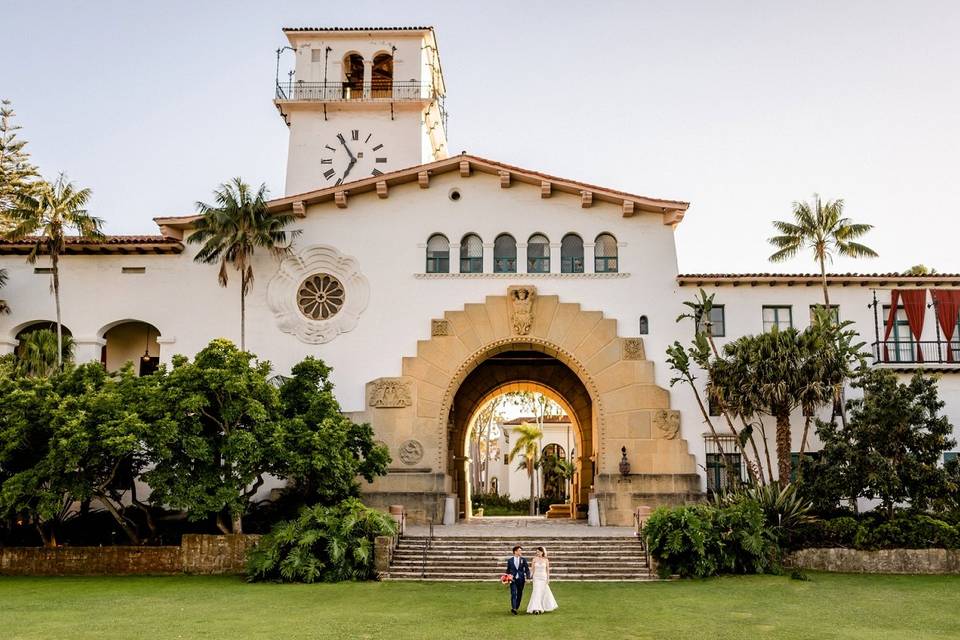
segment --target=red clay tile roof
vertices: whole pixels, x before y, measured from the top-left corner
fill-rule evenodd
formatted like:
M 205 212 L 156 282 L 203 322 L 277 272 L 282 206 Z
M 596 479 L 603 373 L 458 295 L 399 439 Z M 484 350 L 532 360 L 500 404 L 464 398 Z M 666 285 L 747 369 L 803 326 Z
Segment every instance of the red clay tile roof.
M 546 416 L 543 418 L 543 422 L 549 424 L 565 424 L 570 423 L 569 417 L 565 415 L 560 416 Z M 519 417 L 502 423 L 504 425 L 508 425 L 513 426 L 525 423 L 536 423 L 536 418 L 533 416 L 527 416 L 523 417 Z
M 760 284 L 793 286 L 798 285 L 812 286 L 822 284 L 821 275 L 814 273 L 779 273 L 759 272 L 757 273 L 704 273 L 682 274 L 678 275 L 678 283 L 682 286 L 708 286 L 712 285 L 755 286 Z M 826 273 L 827 285 L 860 285 L 865 286 L 869 284 L 884 285 L 941 285 L 960 286 L 960 273 L 952 273 L 917 275 L 910 275 L 894 272 L 885 273 Z
M 66 243 L 65 254 L 107 254 L 116 253 L 131 254 L 162 253 L 166 254 L 179 253 L 183 250 L 183 244 L 175 239 L 159 235 L 108 235 L 100 239 L 93 239 L 70 236 L 65 238 Z M 13 255 L 29 253 L 30 248 L 36 243 L 38 237 L 27 237 L 16 241 L 0 240 L 0 255 Z

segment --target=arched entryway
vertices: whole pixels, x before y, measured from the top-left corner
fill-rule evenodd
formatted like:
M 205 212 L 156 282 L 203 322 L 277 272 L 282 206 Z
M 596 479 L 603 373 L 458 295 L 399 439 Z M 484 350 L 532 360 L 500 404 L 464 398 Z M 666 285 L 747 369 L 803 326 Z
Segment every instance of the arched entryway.
M 471 515 L 470 497 L 473 491 L 470 480 L 467 440 L 468 431 L 478 410 L 497 395 L 513 392 L 529 392 L 542 393 L 558 404 L 573 424 L 574 448 L 576 455 L 571 497 L 573 506 L 586 505 L 590 493 L 593 489 L 597 443 L 594 427 L 593 402 L 584 384 L 573 370 L 557 358 L 541 350 L 533 349 L 531 344 L 519 341 L 512 348 L 504 351 L 496 350 L 473 369 L 459 386 L 454 397 L 448 441 L 452 444 L 448 461 L 448 472 L 453 481 L 459 501 L 459 514 L 465 518 Z
M 153 373 L 159 367 L 160 357 L 159 330 L 152 324 L 137 320 L 122 320 L 108 324 L 97 333 L 104 342 L 101 351 L 101 362 L 108 371 L 113 372 L 118 371 L 129 362 L 133 364 L 133 370 L 136 375 L 147 375 Z
M 352 418 L 371 423 L 379 440 L 389 447 L 393 460 L 388 475 L 364 487 L 365 500 L 374 506 L 404 505 L 411 521 L 439 521 L 444 517 L 444 501 L 453 496 L 461 514 L 466 506 L 465 435 L 472 414 L 488 397 L 514 385 L 530 385 L 568 406 L 568 414 L 576 417 L 578 481 L 575 499 L 579 504 L 596 495 L 604 523 L 630 525 L 636 506 L 683 502 L 699 495 L 699 476 L 680 429 L 680 413 L 670 408 L 670 392 L 656 384 L 653 362 L 646 360 L 642 338 L 618 336 L 617 321 L 550 295 L 540 295 L 532 285 L 509 286 L 505 296 L 493 296 L 430 320 L 430 338 L 418 341 L 415 355 L 403 358 L 401 376 L 373 379 L 367 386 L 367 408 Z M 618 470 L 623 448 L 632 467 L 629 476 L 622 476 Z

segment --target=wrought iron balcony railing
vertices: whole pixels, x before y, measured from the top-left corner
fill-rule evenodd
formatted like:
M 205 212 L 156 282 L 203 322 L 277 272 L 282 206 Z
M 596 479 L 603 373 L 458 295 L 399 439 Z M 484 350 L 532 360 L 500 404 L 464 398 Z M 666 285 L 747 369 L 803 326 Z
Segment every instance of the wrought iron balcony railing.
M 872 351 L 875 364 L 915 368 L 926 366 L 956 365 L 960 369 L 960 340 L 956 339 L 950 342 L 944 340 L 934 341 L 917 341 L 895 340 L 880 341 L 872 343 Z
M 362 101 L 388 102 L 433 100 L 438 97 L 431 85 L 414 81 L 358 83 L 348 82 L 313 82 L 293 81 L 276 84 L 276 99 L 286 101 L 331 102 Z

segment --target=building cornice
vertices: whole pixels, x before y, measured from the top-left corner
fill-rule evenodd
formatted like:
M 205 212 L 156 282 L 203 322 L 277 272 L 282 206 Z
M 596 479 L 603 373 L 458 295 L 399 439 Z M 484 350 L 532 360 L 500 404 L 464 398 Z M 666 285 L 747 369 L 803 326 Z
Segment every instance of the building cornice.
M 630 273 L 617 272 L 619 273 L 415 273 L 413 278 L 420 279 L 507 279 L 522 280 L 530 278 L 535 279 L 621 279 L 630 277 Z
M 746 286 L 754 287 L 759 286 L 822 286 L 822 278 L 820 274 L 736 273 L 710 273 L 708 274 L 680 274 L 677 278 L 679 286 L 731 286 L 735 287 Z M 826 275 L 827 285 L 846 287 L 852 286 L 890 288 L 915 287 L 960 287 L 960 274 L 953 273 L 948 274 L 907 275 L 900 273 L 834 273 Z

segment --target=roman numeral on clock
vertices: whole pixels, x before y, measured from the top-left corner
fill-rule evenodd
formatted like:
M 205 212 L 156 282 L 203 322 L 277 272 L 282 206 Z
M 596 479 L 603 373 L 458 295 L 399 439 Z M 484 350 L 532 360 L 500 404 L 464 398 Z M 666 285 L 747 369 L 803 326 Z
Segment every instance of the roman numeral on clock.
M 330 146 L 331 145 L 325 145 L 325 148 L 330 150 L 334 152 L 337 150 L 335 148 Z
M 379 176 L 383 175 L 383 172 L 376 168 L 374 168 L 371 173 L 372 176 Z
M 382 144 L 378 144 L 378 145 L 372 148 L 372 151 L 376 151 L 382 148 L 383 146 Z
M 328 180 L 332 178 L 335 174 L 336 172 L 335 170 L 331 168 L 323 173 L 324 177 Z
M 351 137 L 353 141 L 358 141 L 360 133 L 359 130 L 352 130 L 351 133 Z
M 365 138 L 364 143 L 370 142 L 369 141 L 372 136 L 372 133 L 371 133 Z
M 332 158 L 324 158 L 319 162 L 322 164 L 332 164 Z
M 387 158 L 385 157 L 377 157 L 375 160 L 376 163 L 385 163 L 387 162 Z

